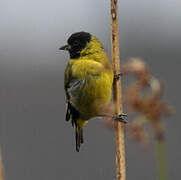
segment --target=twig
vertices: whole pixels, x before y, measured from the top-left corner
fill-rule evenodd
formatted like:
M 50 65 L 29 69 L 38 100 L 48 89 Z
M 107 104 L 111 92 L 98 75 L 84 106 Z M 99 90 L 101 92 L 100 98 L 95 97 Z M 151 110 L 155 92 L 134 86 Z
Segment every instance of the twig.
M 0 180 L 4 180 L 4 170 L 2 161 L 2 157 L 1 150 L 0 151 Z
M 158 179 L 161 180 L 166 180 L 167 178 L 167 172 L 165 156 L 165 147 L 164 140 L 160 139 L 162 140 L 156 139 L 156 147 L 157 159 L 156 157 L 157 161 L 157 163 L 158 177 L 159 175 Z
M 111 29 L 112 35 L 111 33 L 112 49 L 112 63 L 115 76 L 116 75 L 120 73 L 120 65 L 119 48 L 119 44 L 118 25 L 118 1 L 116 0 L 111 0 Z M 117 180 L 126 180 L 126 176 L 125 159 L 124 130 L 124 124 L 120 122 L 115 122 L 115 134 L 116 148 L 116 152 Z M 115 80 L 113 86 L 113 94 L 115 106 L 115 112 L 117 115 L 122 114 L 122 101 L 121 82 L 119 78 Z

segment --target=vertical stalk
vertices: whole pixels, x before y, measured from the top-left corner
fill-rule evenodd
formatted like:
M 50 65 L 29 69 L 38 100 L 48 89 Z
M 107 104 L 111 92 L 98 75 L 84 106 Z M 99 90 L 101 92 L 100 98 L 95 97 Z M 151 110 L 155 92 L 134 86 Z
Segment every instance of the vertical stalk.
M 162 140 L 156 139 L 156 147 L 157 163 L 158 179 L 161 180 L 167 180 L 167 172 L 165 156 L 165 147 L 164 140 Z
M 112 56 L 112 62 L 114 73 L 115 74 L 119 74 L 120 72 L 120 64 L 119 47 L 119 43 L 118 16 L 118 0 L 111 0 L 111 28 Z M 115 122 L 115 131 L 116 151 L 116 162 L 117 176 L 117 180 L 126 180 L 126 176 L 125 159 L 124 130 L 124 123 L 119 122 Z M 122 114 L 122 95 L 121 80 L 119 79 L 115 79 L 113 86 L 113 95 L 115 106 L 115 111 L 116 115 L 118 115 Z
M 0 180 L 4 180 L 4 170 L 2 160 L 2 154 L 0 149 Z

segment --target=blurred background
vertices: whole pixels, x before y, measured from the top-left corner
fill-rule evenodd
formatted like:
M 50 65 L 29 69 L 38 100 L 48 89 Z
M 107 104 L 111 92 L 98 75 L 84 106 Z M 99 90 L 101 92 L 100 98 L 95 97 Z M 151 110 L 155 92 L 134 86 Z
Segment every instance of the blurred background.
M 61 52 L 57 49 L 66 43 L 68 36 L 74 32 L 85 30 L 99 37 L 110 58 L 110 2 L 97 0 L 88 1 L 78 0 L 61 1 L 55 0 L 51 1 L 33 0 L 0 0 L 0 7 L 0 128 L 0 140 L 5 172 L 6 180 L 82 180 L 102 179 L 107 180 L 115 179 L 115 154 L 114 133 L 105 128 L 102 120 L 90 121 L 85 128 L 85 142 L 80 153 L 75 153 L 74 131 L 69 123 L 65 123 L 65 95 L 63 86 L 64 72 L 69 56 L 66 52 Z M 125 62 L 128 57 L 142 57 L 149 66 L 153 74 L 163 82 L 165 87 L 164 99 L 178 111 L 181 105 L 180 98 L 181 86 L 179 82 L 181 63 L 181 12 L 181 0 L 139 1 L 123 0 L 119 2 L 120 46 L 121 63 Z M 154 147 L 152 141 L 147 147 L 143 148 L 126 137 L 126 153 L 127 179 L 156 180 L 156 175 Z M 180 141 L 181 133 L 180 129 L 181 123 L 180 114 L 176 112 L 174 116 L 165 120 L 169 174 L 169 179 L 176 180 L 181 178 L 180 173 L 181 146 Z

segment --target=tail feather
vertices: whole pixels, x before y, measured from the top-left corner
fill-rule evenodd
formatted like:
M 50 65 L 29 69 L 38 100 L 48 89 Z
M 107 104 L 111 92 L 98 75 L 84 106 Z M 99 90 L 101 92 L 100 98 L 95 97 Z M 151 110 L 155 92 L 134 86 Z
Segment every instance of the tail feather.
M 83 144 L 83 129 L 78 127 L 76 127 L 75 137 L 76 143 L 76 151 L 79 152 L 80 150 L 80 145 Z
M 70 103 L 68 103 L 67 106 L 67 108 L 65 120 L 68 121 L 69 121 L 69 120 L 71 116 Z
M 76 151 L 79 152 L 80 148 L 79 134 L 77 130 L 75 130 L 75 135 L 76 147 Z
M 65 117 L 66 121 L 72 120 L 71 121 L 73 127 L 75 124 L 75 135 L 76 147 L 76 151 L 79 152 L 80 150 L 80 145 L 83 144 L 84 140 L 83 135 L 83 127 L 86 123 L 86 121 L 85 120 L 81 120 L 80 118 L 80 114 L 69 102 L 67 106 L 66 119 Z
M 80 141 L 82 145 L 84 143 L 83 132 L 83 128 L 81 128 L 80 131 Z

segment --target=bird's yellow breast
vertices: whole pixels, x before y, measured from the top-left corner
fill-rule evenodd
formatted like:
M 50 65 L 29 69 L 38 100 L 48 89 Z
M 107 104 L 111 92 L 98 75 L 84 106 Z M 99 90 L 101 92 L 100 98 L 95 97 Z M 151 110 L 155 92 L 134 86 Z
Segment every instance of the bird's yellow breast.
M 82 115 L 84 119 L 88 119 L 97 115 L 101 112 L 102 112 L 106 105 L 108 105 L 110 101 L 112 94 L 112 90 L 113 74 L 111 68 L 108 68 L 104 66 L 104 64 L 91 60 L 87 59 L 83 58 L 85 59 L 75 60 L 71 60 L 70 63 L 72 63 L 72 76 L 77 78 L 83 81 L 84 85 L 75 93 L 77 93 L 79 98 L 74 100 L 73 104 Z

